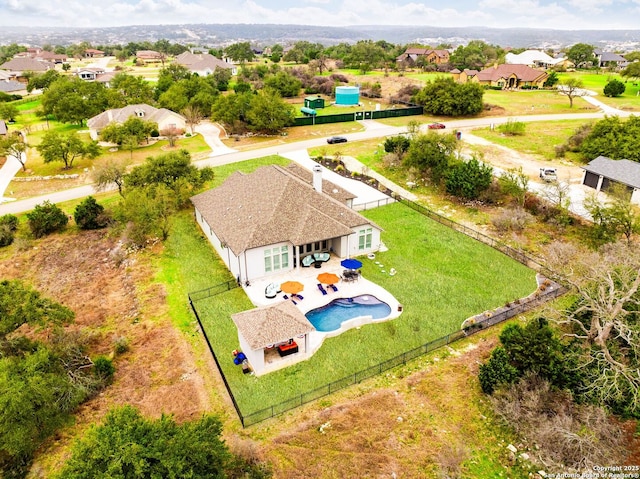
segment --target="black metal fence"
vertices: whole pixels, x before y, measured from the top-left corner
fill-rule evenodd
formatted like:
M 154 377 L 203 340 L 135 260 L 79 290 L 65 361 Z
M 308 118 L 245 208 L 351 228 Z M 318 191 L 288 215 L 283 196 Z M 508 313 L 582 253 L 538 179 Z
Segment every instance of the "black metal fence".
M 469 324 L 465 328 L 429 342 L 387 360 L 281 402 L 248 414 L 243 414 L 237 403 L 201 321 L 194 303 L 229 290 L 239 286 L 236 281 L 229 281 L 189 294 L 189 301 L 226 388 L 243 427 L 249 426 L 279 415 L 396 367 L 451 343 L 530 310 L 565 293 L 567 289 L 557 282 L 552 282 L 537 291 L 531 296 L 513 303 L 507 308 L 482 320 Z M 522 252 L 477 231 L 455 222 L 419 204 L 394 194 L 396 200 L 440 223 L 486 244 L 498 250 L 519 262 L 541 273 L 548 278 L 557 279 L 557 275 L 539 262 Z
M 423 114 L 423 106 L 412 106 L 407 108 L 394 108 L 383 110 L 374 110 L 358 111 L 328 115 L 316 115 L 312 116 L 296 117 L 293 126 L 306 126 L 310 125 L 332 123 L 353 121 L 373 119 L 419 115 Z

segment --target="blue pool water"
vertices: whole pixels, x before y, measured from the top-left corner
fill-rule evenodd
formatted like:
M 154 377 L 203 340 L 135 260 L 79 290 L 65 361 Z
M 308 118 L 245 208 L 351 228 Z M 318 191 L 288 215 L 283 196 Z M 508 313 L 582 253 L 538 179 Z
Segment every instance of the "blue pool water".
M 313 325 L 317 331 L 326 332 L 333 331 L 339 329 L 342 323 L 347 320 L 362 316 L 370 316 L 374 319 L 380 319 L 389 316 L 391 309 L 388 304 L 379 300 L 375 296 L 367 295 L 363 295 L 352 298 L 344 298 L 336 299 L 324 306 L 308 311 L 305 316 Z

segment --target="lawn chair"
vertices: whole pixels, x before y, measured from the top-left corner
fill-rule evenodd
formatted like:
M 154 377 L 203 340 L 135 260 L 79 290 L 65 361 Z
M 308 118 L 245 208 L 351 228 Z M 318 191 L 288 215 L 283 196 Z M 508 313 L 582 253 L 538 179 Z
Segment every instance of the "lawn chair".
M 323 294 L 321 295 L 326 295 L 327 293 L 327 292 L 324 288 L 321 283 L 318 283 L 317 286 L 320 291 Z
M 338 289 L 336 285 L 334 284 L 330 284 L 328 285 L 334 292 L 338 292 Z
M 302 295 L 298 294 L 292 294 L 292 297 L 299 298 L 297 299 L 302 300 L 305 298 Z

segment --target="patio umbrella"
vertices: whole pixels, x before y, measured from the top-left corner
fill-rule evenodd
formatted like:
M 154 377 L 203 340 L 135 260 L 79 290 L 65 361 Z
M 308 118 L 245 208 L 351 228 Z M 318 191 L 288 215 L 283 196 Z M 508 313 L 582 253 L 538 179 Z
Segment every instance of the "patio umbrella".
M 354 270 L 362 267 L 362 263 L 358 260 L 352 258 L 348 258 L 341 261 L 341 266 L 345 268 Z
M 334 284 L 338 283 L 340 279 L 337 275 L 333 273 L 329 273 L 325 272 L 326 273 L 322 273 L 317 276 L 317 280 L 321 283 L 326 284 Z
M 304 289 L 304 285 L 301 283 L 297 281 L 288 281 L 283 283 L 282 283 L 280 287 L 283 292 L 290 294 L 296 294 L 300 292 Z

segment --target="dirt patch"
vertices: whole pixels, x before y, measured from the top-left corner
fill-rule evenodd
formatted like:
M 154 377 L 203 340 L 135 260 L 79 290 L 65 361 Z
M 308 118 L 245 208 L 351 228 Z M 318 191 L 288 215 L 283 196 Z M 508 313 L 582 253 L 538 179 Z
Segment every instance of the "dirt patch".
M 299 422 L 288 425 L 290 430 L 277 435 L 266 448 L 266 457 L 274 463 L 275 478 L 401 477 L 430 477 L 435 474 L 444 452 L 449 450 L 451 445 L 480 444 L 484 425 L 479 405 L 482 401 L 479 387 L 475 383 L 478 363 L 486 358 L 496 343 L 495 339 L 478 341 L 477 345 L 453 352 L 451 359 L 425 368 L 400 380 L 386 375 L 389 386 L 372 389 L 358 397 L 342 398 L 334 405 L 313 413 L 307 412 Z
M 157 417 L 164 413 L 172 414 L 180 421 L 194 418 L 211 409 L 209 388 L 200 372 L 190 344 L 182 333 L 175 329 L 167 315 L 166 294 L 162 285 L 150 281 L 154 274 L 150 254 L 144 253 L 131 255 L 121 264 L 117 259 L 118 242 L 101 231 L 54 235 L 39 241 L 31 248 L 0 261 L 0 277 L 10 279 L 22 279 L 46 295 L 70 307 L 76 314 L 75 323 L 68 327 L 73 330 L 82 330 L 89 335 L 90 355 L 112 354 L 116 338 L 126 338 L 129 344 L 129 351 L 115 358 L 116 372 L 114 383 L 99 395 L 83 405 L 77 413 L 75 426 L 60 433 L 49 445 L 44 460 L 58 462 L 72 439 L 90 424 L 99 421 L 109 409 L 117 405 L 131 404 L 137 407 L 147 416 Z

